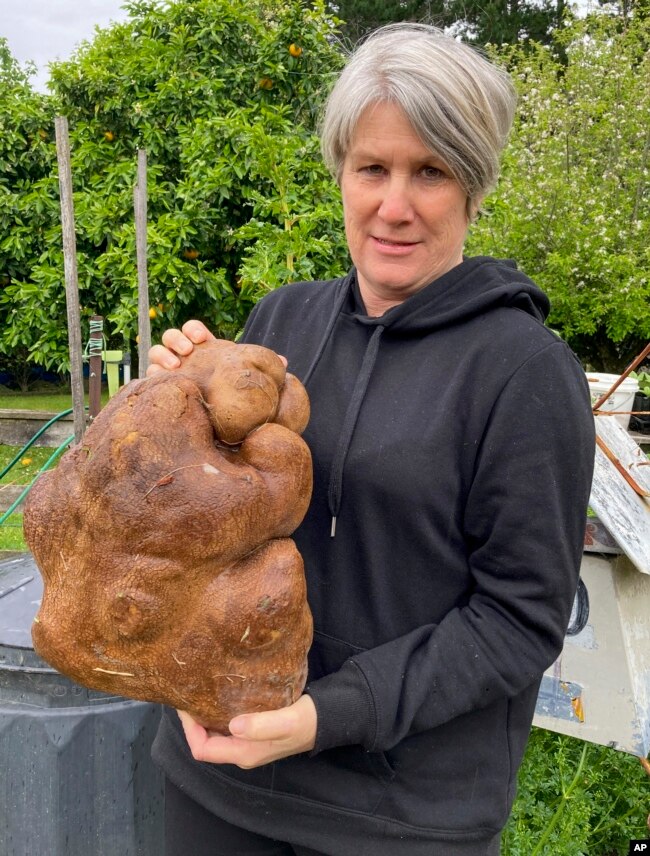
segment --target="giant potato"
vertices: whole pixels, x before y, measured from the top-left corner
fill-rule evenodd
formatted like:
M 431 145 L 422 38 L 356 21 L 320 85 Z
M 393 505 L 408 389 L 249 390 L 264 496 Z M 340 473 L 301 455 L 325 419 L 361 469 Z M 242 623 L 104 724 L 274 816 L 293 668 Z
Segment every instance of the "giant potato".
M 130 383 L 113 398 L 85 433 L 83 441 L 64 455 L 56 469 L 42 475 L 29 496 L 24 516 L 25 536 L 44 578 L 44 596 L 31 633 L 36 651 L 62 673 L 87 686 L 129 697 L 164 703 L 189 712 L 209 728 L 225 733 L 234 714 L 284 707 L 300 697 L 306 678 L 306 655 L 311 642 L 312 618 L 307 604 L 303 562 L 290 536 L 301 521 L 310 501 L 312 477 L 310 452 L 300 436 L 309 418 L 308 394 L 270 349 L 219 341 L 196 347 L 177 370 Z

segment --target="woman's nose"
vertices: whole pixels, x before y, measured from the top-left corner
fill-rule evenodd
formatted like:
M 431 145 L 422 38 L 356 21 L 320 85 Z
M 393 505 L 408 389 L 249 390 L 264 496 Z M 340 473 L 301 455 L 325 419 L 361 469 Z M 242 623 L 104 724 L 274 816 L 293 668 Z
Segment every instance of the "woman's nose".
M 394 224 L 412 220 L 414 215 L 413 206 L 408 182 L 400 177 L 391 177 L 384 186 L 382 198 L 378 213 L 381 218 L 387 223 Z

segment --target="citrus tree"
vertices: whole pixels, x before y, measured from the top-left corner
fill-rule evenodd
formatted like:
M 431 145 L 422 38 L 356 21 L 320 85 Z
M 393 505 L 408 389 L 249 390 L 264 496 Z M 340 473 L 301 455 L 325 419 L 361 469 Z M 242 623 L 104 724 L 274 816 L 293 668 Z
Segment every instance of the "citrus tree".
M 55 157 L 52 143 L 52 114 L 49 99 L 33 91 L 29 83 L 34 68 L 20 66 L 10 53 L 5 39 L 0 38 L 0 328 L 4 333 L 0 338 L 0 362 L 4 368 L 15 371 L 26 362 L 30 341 L 17 334 L 14 324 L 21 325 L 24 308 L 14 298 L 17 283 L 25 282 L 36 292 L 30 273 L 42 250 L 44 229 L 50 220 L 49 204 L 39 191 L 52 172 Z M 42 323 L 49 309 L 34 303 L 31 308 L 37 323 Z
M 38 96 L 29 88 L 29 74 L 17 66 L 3 46 L 0 99 L 0 352 L 22 354 L 44 366 L 65 369 L 68 357 L 58 186 L 53 129 L 55 114 L 69 116 L 82 318 L 104 314 L 113 347 L 131 346 L 136 332 L 137 288 L 132 191 L 136 175 L 136 150 L 143 147 L 148 154 L 150 302 L 154 311 L 153 336 L 196 315 L 222 336 L 235 336 L 255 300 L 283 282 L 337 275 L 348 266 L 339 195 L 321 162 L 315 133 L 320 105 L 343 61 L 334 20 L 320 4 L 256 0 L 248 4 L 211 0 L 167 3 L 133 0 L 128 21 L 99 32 L 69 62 L 54 66 L 51 97 Z M 600 15 L 555 30 L 553 45 L 502 46 L 495 51 L 511 69 L 519 91 L 520 106 L 498 191 L 485 203 L 486 215 L 473 227 L 467 251 L 513 257 L 552 296 L 552 323 L 593 369 L 619 370 L 650 336 L 649 254 L 650 66 L 648 17 Z
M 70 61 L 53 67 L 47 120 L 35 119 L 36 139 L 47 165 L 41 177 L 22 186 L 20 203 L 24 210 L 0 245 L 10 262 L 11 279 L 0 296 L 0 307 L 20 307 L 0 333 L 5 346 L 25 345 L 36 363 L 61 368 L 68 362 L 60 219 L 52 124 L 55 113 L 69 119 L 82 320 L 101 313 L 116 346 L 134 341 L 137 323 L 137 282 L 133 204 L 137 149 L 145 148 L 148 158 L 148 263 L 154 338 L 165 328 L 198 316 L 220 335 L 234 336 L 260 294 L 287 281 L 333 275 L 347 267 L 338 193 L 319 159 L 315 128 L 320 105 L 342 60 L 335 38 L 335 22 L 319 4 L 257 0 L 244 4 L 223 0 L 167 3 L 136 0 L 128 4 L 129 20 L 97 33 Z M 25 265 L 17 269 L 18 254 L 25 255 Z
M 499 54 L 509 64 L 519 91 L 519 109 L 498 192 L 486 203 L 486 214 L 473 230 L 469 250 L 511 256 L 549 295 L 552 302 L 551 323 L 593 369 L 621 370 L 650 337 L 650 81 L 650 20 L 641 16 L 627 20 L 602 14 L 575 22 L 555 34 L 566 56 L 566 66 L 556 58 L 557 53 L 546 47 L 502 49 Z

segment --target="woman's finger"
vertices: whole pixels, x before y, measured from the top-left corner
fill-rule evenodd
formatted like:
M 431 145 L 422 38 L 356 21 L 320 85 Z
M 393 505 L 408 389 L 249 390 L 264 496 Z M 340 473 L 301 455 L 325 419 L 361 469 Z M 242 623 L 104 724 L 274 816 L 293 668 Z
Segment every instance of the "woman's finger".
M 297 718 L 285 709 L 272 711 L 240 715 L 232 719 L 229 726 L 232 735 L 252 741 L 270 741 L 285 740 L 292 737 L 297 723 Z
M 182 328 L 182 332 L 192 344 L 199 344 L 208 341 L 213 341 L 217 339 L 208 328 L 200 321 L 194 319 L 185 323 Z
M 177 711 L 182 724 L 189 748 L 195 760 L 211 763 L 231 763 L 245 768 L 256 766 L 260 763 L 264 763 L 265 747 L 258 744 L 240 740 L 236 738 L 210 732 L 194 720 L 191 715 L 183 711 Z
M 313 700 L 304 694 L 295 704 L 279 710 L 240 715 L 232 719 L 229 726 L 232 735 L 228 736 L 208 731 L 186 712 L 178 711 L 192 756 L 197 760 L 213 763 L 232 763 L 246 770 L 290 755 L 311 750 L 314 745 L 317 723 L 317 715 Z
M 162 345 L 155 345 L 151 347 L 148 353 L 150 367 L 156 367 L 161 369 L 172 370 L 178 368 L 181 362 L 178 356 L 170 349 Z
M 191 353 L 194 347 L 194 343 L 184 333 L 177 329 L 171 328 L 164 331 L 162 338 L 162 343 L 165 348 L 174 353 L 180 356 L 186 356 Z
M 150 377 L 160 372 L 165 371 L 162 367 L 154 363 L 150 363 L 147 368 L 146 373 L 146 377 Z

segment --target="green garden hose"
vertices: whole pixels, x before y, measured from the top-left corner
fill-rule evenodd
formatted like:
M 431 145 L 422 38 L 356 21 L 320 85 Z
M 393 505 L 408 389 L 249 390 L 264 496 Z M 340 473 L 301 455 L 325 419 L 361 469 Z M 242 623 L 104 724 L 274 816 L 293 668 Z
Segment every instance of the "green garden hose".
M 44 425 L 40 429 L 12 460 L 0 473 L 0 481 L 9 471 L 23 456 L 31 447 L 40 436 L 54 423 L 64 417 L 72 413 L 72 407 L 58 414 L 52 418 Z M 65 442 L 68 444 L 69 440 Z
M 12 504 L 0 517 L 0 525 L 2 525 L 25 498 L 41 474 L 45 472 L 50 466 L 66 449 L 74 439 L 74 433 L 63 442 L 51 455 L 30 483 L 21 493 L 17 499 Z M 25 449 L 29 448 L 30 443 Z M 5 472 L 10 469 L 6 468 Z

